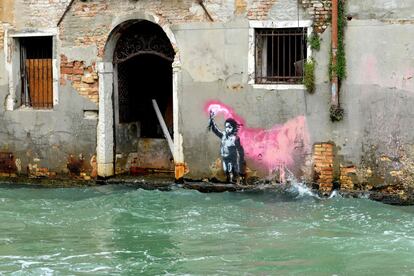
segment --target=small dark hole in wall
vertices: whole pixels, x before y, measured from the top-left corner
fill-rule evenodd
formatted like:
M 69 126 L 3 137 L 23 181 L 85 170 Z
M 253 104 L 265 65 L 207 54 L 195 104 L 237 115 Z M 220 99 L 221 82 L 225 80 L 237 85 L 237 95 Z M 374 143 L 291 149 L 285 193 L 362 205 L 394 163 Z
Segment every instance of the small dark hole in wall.
M 340 190 L 341 186 L 339 181 L 333 181 L 332 185 L 333 183 L 333 190 Z
M 353 17 L 352 15 L 347 15 L 347 17 L 346 17 L 348 21 L 350 21 L 354 18 Z

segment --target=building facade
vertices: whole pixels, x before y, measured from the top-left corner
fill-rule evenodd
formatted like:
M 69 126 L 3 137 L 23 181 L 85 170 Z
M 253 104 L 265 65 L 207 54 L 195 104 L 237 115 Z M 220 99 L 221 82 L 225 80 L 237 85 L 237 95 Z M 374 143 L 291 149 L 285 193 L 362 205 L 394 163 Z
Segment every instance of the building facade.
M 414 33 L 414 5 L 408 1 L 345 1 L 339 16 L 344 31 L 339 33 L 340 52 L 346 75 L 339 81 L 339 114 L 332 111 L 331 50 L 332 0 L 210 0 L 206 1 L 184 0 L 135 1 L 131 0 L 61 0 L 57 1 L 3 0 L 1 8 L 0 41 L 0 97 L 0 124 L 1 172 L 5 175 L 26 175 L 32 177 L 73 177 L 86 179 L 138 173 L 144 170 L 174 171 L 176 178 L 234 180 L 239 178 L 284 180 L 289 176 L 317 183 L 321 189 L 330 190 L 334 181 L 340 182 L 343 189 L 353 189 L 386 182 L 408 181 L 413 175 L 414 138 L 411 126 L 414 116 L 411 106 L 414 101 L 414 42 L 411 38 Z

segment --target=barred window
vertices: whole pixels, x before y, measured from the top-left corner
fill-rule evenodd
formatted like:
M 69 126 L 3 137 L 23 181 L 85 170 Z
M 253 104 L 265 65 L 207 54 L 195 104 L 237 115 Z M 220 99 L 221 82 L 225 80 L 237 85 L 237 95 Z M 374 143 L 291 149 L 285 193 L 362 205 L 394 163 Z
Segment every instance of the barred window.
M 307 55 L 307 28 L 279 28 L 275 29 L 257 28 L 255 31 L 255 83 L 260 84 L 303 84 L 304 65 Z

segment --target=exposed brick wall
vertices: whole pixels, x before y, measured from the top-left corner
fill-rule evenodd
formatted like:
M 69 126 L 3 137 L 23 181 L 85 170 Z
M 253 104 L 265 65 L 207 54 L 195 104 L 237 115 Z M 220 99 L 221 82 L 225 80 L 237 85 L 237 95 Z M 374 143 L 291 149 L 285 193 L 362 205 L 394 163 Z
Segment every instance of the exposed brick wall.
M 235 12 L 233 12 L 237 15 L 241 15 L 245 13 L 247 6 L 247 0 L 235 0 Z
M 73 5 L 60 26 L 60 37 L 63 46 L 87 46 L 96 45 L 99 57 L 103 56 L 104 47 L 112 27 L 112 20 L 114 15 L 130 13 L 134 11 L 139 11 L 155 15 L 159 20 L 159 25 L 199 21 L 207 21 L 204 13 L 199 14 L 194 12 L 192 8 L 195 4 L 194 0 L 171 1 L 130 1 L 108 0 L 96 0 L 98 1 L 88 2 L 75 1 Z M 99 16 L 99 20 L 95 19 Z
M 16 0 L 17 4 L 15 14 L 15 18 L 18 28 L 37 28 L 56 27 L 57 23 L 67 6 L 70 0 Z
M 341 164 L 340 169 L 340 176 L 341 190 L 353 190 L 354 186 L 353 179 L 352 181 L 352 176 L 356 174 L 356 167 L 354 166 L 342 166 Z
M 313 18 L 314 22 L 314 27 L 316 32 L 323 32 L 327 27 L 329 23 L 329 19 L 331 18 L 332 0 L 299 0 L 302 2 L 302 6 L 306 9 L 309 14 Z
M 102 57 L 104 53 L 104 47 L 111 28 L 110 24 L 97 24 L 94 22 L 91 24 L 85 24 L 81 21 L 93 19 L 99 15 L 103 15 L 109 12 L 108 16 L 111 17 L 115 14 L 117 14 L 117 10 L 112 7 L 109 9 L 108 1 L 104 1 L 99 1 L 87 2 L 75 1 L 69 12 L 64 19 L 65 20 L 71 22 L 70 27 L 71 27 L 69 33 L 65 35 L 65 29 L 63 24 L 60 25 L 60 38 L 66 40 L 69 36 L 73 41 L 75 46 L 82 46 L 96 45 L 98 52 L 98 56 Z M 92 28 L 88 28 L 85 26 L 93 26 Z M 76 19 L 79 23 L 75 23 Z
M 331 12 L 332 0 L 300 0 L 302 6 L 305 10 L 312 18 L 314 21 L 315 32 L 322 32 L 328 27 Z M 264 20 L 268 19 L 269 12 L 277 0 L 255 0 L 250 6 L 248 11 L 247 16 L 250 20 Z
M 88 33 L 86 33 L 82 36 L 76 37 L 74 42 L 76 46 L 80 46 L 95 45 L 97 46 L 98 54 L 99 57 L 102 57 L 104 54 L 104 50 L 105 44 L 108 38 L 108 34 L 109 28 L 105 25 L 100 25 L 102 26 L 97 26 L 92 32 Z
M 252 20 L 263 20 L 267 19 L 269 11 L 270 11 L 271 7 L 275 4 L 276 0 L 255 0 L 257 1 L 253 1 L 253 5 L 249 8 L 249 10 L 247 14 L 248 18 Z
M 171 1 L 130 1 L 108 0 L 96 0 L 84 2 L 80 1 L 75 1 L 72 7 L 66 16 L 60 27 L 60 37 L 63 46 L 89 46 L 93 45 L 97 47 L 99 57 L 102 57 L 106 40 L 112 28 L 112 21 L 113 15 L 126 14 L 136 10 L 155 15 L 159 20 L 159 25 L 170 24 L 176 24 L 186 22 L 204 22 L 209 21 L 201 7 L 193 0 Z M 251 1 L 239 0 L 231 5 L 215 0 L 211 0 L 204 3 L 216 22 L 225 21 L 230 19 L 235 14 L 239 15 L 245 11 L 247 12 L 247 17 L 251 20 L 264 20 L 268 19 L 269 12 L 278 0 L 257 0 Z M 301 0 L 304 8 L 311 16 L 315 21 L 315 31 L 322 32 L 327 26 L 327 21 L 330 17 L 331 4 L 331 0 Z
M 71 81 L 73 87 L 77 90 L 80 95 L 85 97 L 98 104 L 98 87 L 99 89 L 98 81 L 98 77 L 95 64 L 89 65 L 85 65 L 83 61 L 68 61 L 67 56 L 61 55 L 60 73 L 61 73 L 60 81 L 61 85 L 66 84 L 66 81 Z
M 333 151 L 334 145 L 331 143 L 319 143 L 314 145 L 314 149 L 313 155 L 314 165 L 315 181 L 319 184 L 319 188 L 321 191 L 328 192 L 332 190 L 333 174 L 334 159 L 334 155 Z
M 193 0 L 167 1 L 138 1 L 116 0 L 97 0 L 84 2 L 79 0 L 74 2 L 72 7 L 66 15 L 60 27 L 60 33 L 61 47 L 80 47 L 97 46 L 98 57 L 103 57 L 105 44 L 112 27 L 114 15 L 124 14 L 139 11 L 155 15 L 159 20 L 159 25 L 170 24 L 176 24 L 186 22 L 208 22 L 204 11 L 200 12 L 201 7 Z M 235 14 L 241 14 L 244 10 L 250 20 L 264 20 L 268 18 L 269 12 L 278 0 L 255 0 L 251 1 L 239 0 L 229 5 L 217 0 L 210 0 L 205 3 L 215 21 L 224 21 Z M 70 0 L 19 0 L 24 6 L 24 20 L 30 26 L 40 27 L 45 26 L 54 26 L 62 15 Z M 97 81 L 90 83 L 82 81 L 82 76 L 79 72 L 80 68 L 63 69 L 61 81 L 70 80 L 78 92 L 94 101 L 98 101 L 97 88 Z M 317 31 L 323 30 L 326 26 L 326 20 L 329 16 L 331 5 L 331 0 L 301 0 L 303 6 L 310 15 L 314 18 Z M 67 63 L 62 59 L 62 68 L 68 68 L 74 61 Z M 76 71 L 80 74 L 67 73 L 68 70 Z
M 83 2 L 79 2 L 79 1 L 73 6 L 73 10 L 74 16 L 79 17 L 93 17 L 99 14 L 108 10 L 108 5 L 106 2 L 102 2 L 102 1 L 97 3 L 95 2 L 88 2 L 90 3 Z

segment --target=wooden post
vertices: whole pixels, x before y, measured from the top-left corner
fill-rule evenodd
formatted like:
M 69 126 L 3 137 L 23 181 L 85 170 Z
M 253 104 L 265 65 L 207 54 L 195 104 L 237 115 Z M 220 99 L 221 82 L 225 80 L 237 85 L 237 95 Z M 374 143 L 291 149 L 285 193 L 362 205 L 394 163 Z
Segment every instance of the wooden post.
M 173 157 L 174 159 L 174 145 L 171 137 L 167 127 L 160 111 L 157 103 L 155 99 L 152 99 L 153 107 L 156 114 L 161 127 L 164 135 L 167 140 L 169 147 Z

